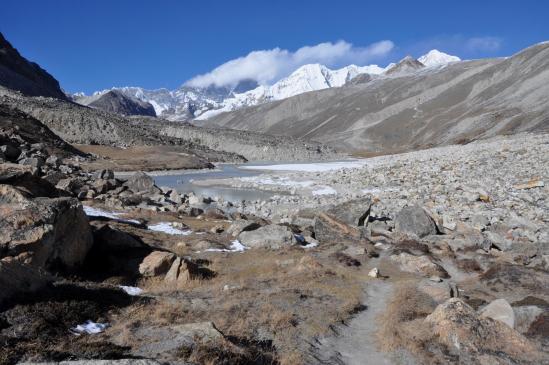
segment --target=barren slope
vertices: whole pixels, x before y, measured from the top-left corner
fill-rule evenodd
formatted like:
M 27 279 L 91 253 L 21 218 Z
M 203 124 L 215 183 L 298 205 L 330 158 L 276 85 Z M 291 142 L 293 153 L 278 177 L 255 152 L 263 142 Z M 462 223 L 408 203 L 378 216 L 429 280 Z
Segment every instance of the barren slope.
M 206 124 L 310 139 L 329 143 L 352 150 L 385 151 L 401 150 L 464 142 L 474 139 L 522 131 L 549 130 L 549 43 L 542 43 L 531 47 L 509 58 L 458 62 L 441 68 L 422 70 L 412 74 L 381 77 L 365 83 L 303 94 L 280 101 L 223 114 L 208 120 Z

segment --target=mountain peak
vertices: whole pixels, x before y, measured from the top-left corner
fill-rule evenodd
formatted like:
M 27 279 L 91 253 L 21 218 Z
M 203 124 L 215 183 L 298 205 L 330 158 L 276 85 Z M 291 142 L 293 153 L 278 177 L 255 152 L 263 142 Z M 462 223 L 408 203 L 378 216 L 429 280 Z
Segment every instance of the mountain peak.
M 453 62 L 457 62 L 462 60 L 459 57 L 447 54 L 436 49 L 433 49 L 426 54 L 417 59 L 427 67 L 437 66 L 447 64 Z

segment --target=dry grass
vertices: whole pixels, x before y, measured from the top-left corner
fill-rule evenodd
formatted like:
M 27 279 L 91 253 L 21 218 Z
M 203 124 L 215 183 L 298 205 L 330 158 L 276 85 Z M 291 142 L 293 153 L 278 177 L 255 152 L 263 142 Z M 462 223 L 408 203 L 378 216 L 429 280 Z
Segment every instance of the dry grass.
M 381 347 L 387 351 L 393 351 L 402 348 L 406 349 L 415 354 L 424 355 L 424 350 L 426 345 L 432 338 L 432 334 L 428 325 L 424 323 L 424 318 L 434 311 L 436 305 L 428 295 L 417 290 L 414 285 L 404 283 L 396 287 L 394 295 L 380 321 L 378 337 Z
M 158 297 L 147 304 L 132 308 L 122 315 L 134 323 L 125 326 L 178 324 L 211 321 L 227 336 L 253 340 L 261 333 L 271 339 L 278 352 L 277 360 L 282 364 L 299 364 L 304 362 L 301 356 L 311 338 L 327 333 L 332 325 L 347 319 L 360 302 L 364 273 L 355 268 L 340 263 L 332 257 L 319 253 L 315 255 L 297 248 L 283 250 L 250 250 L 243 253 L 233 254 L 216 253 L 201 256 L 210 260 L 209 268 L 217 274 L 211 280 L 194 280 L 179 286 L 156 279 L 143 280 L 139 285 Z M 219 353 L 210 351 L 213 355 L 212 363 L 216 363 L 223 352 Z M 198 363 L 209 363 L 200 355 L 197 355 Z M 123 335 L 123 324 L 119 330 Z

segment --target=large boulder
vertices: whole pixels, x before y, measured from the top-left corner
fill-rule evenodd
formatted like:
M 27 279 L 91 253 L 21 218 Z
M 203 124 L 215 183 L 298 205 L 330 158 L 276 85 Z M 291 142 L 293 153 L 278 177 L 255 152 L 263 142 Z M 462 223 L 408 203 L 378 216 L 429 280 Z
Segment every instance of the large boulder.
M 152 277 L 166 274 L 170 269 L 176 257 L 173 253 L 160 251 L 154 251 L 147 256 L 146 256 L 142 262 L 139 267 L 139 273 L 146 277 Z
M 362 236 L 361 232 L 357 227 L 351 226 L 326 213 L 321 213 L 314 219 L 314 228 L 315 238 L 322 243 L 357 241 L 361 240 Z
M 75 268 L 83 262 L 93 243 L 92 235 L 88 219 L 77 199 L 71 198 L 45 198 L 25 199 L 24 194 L 17 195 L 14 188 L 4 188 L 0 200 L 4 202 L 0 210 L 0 252 L 2 256 L 17 256 L 24 253 L 28 257 L 26 261 L 36 267 L 57 270 L 70 270 Z
M 189 281 L 200 277 L 200 271 L 198 266 L 194 263 L 189 260 L 182 258 L 177 257 L 172 264 L 169 270 L 164 279 L 166 282 L 180 284 L 178 285 L 183 285 L 189 282 Z
M 58 197 L 59 194 L 56 188 L 46 180 L 34 175 L 32 166 L 8 163 L 4 163 L 0 165 L 0 184 L 12 185 L 21 190 L 23 190 L 35 197 Z
M 509 327 L 514 328 L 515 320 L 515 315 L 513 309 L 509 303 L 504 299 L 496 299 L 483 308 L 480 312 L 481 317 L 487 318 L 491 318 L 502 322 L 509 326 Z
M 362 198 L 348 201 L 337 205 L 327 211 L 328 214 L 334 217 L 340 221 L 348 225 L 361 227 L 367 224 L 372 204 L 372 200 L 369 198 Z
M 458 298 L 451 298 L 437 307 L 433 313 L 426 317 L 425 321 L 432 326 L 432 331 L 441 343 L 445 345 L 452 354 L 458 357 L 458 363 L 479 363 L 478 359 L 482 357 L 485 364 L 518 363 L 539 363 L 542 357 L 535 345 L 519 333 L 500 321 L 481 317 L 474 309 Z
M 402 209 L 395 217 L 395 230 L 403 233 L 421 238 L 432 234 L 436 234 L 437 231 L 435 223 L 426 211 L 421 206 L 410 206 Z
M 443 267 L 436 263 L 429 257 L 425 255 L 417 256 L 404 252 L 390 256 L 391 260 L 399 264 L 400 269 L 407 272 L 416 273 L 426 277 L 437 276 L 443 278 L 450 277 L 446 271 Z
M 141 171 L 137 172 L 128 179 L 124 185 L 128 187 L 131 191 L 135 192 L 158 193 L 163 192 L 157 187 L 156 187 L 154 179 L 145 173 Z
M 238 236 L 239 241 L 245 246 L 253 248 L 265 248 L 278 249 L 287 246 L 296 245 L 297 241 L 292 231 L 288 227 L 273 224 L 264 226 L 252 231 L 243 231 Z

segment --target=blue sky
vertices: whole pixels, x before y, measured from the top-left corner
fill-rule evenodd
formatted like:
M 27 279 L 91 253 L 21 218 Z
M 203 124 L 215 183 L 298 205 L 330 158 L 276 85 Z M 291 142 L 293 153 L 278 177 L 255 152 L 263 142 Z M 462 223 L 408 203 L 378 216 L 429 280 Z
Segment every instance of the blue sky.
M 68 92 L 83 91 L 87 93 L 113 86 L 140 86 L 148 88 L 174 88 L 198 75 L 206 75 L 196 82 L 231 82 L 240 77 L 251 77 L 263 82 L 269 82 L 305 62 L 323 62 L 334 68 L 348 63 L 376 63 L 383 66 L 410 53 L 416 57 L 433 48 L 467 59 L 509 55 L 532 44 L 549 39 L 549 2 L 528 0 L 518 1 L 344 1 L 218 1 L 204 0 L 198 1 L 62 0 L 48 1 L 2 0 L 2 20 L 0 30 L 13 45 L 27 58 L 38 63 L 56 77 Z M 242 58 L 211 73 L 217 67 L 237 58 Z

